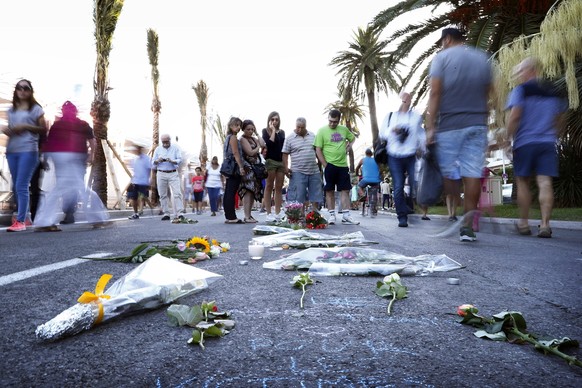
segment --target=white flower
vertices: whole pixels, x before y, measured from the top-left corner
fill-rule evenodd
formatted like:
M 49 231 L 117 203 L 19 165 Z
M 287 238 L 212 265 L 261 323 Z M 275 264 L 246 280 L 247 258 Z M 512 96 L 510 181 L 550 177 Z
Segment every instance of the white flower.
M 219 256 L 221 251 L 221 247 L 214 245 L 210 248 L 210 256 L 213 257 L 217 257 Z
M 386 283 L 396 282 L 400 282 L 400 276 L 396 273 L 392 273 L 392 274 L 385 276 L 386 277 L 382 280 Z
M 230 246 L 231 245 L 227 242 L 224 242 L 220 244 L 220 246 L 222 249 L 227 251 L 231 249 Z

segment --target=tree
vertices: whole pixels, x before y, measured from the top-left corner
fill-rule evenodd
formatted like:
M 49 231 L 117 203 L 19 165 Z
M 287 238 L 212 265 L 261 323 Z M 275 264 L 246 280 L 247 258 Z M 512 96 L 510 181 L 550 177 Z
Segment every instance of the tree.
M 108 93 L 110 89 L 108 76 L 109 60 L 109 56 L 112 46 L 112 40 L 118 19 L 123 7 L 124 0 L 94 0 L 94 11 L 93 16 L 95 27 L 96 57 L 96 63 L 94 81 L 94 99 L 91 106 L 91 115 L 93 119 L 93 128 L 95 136 L 97 140 L 97 144 L 93 166 L 93 188 L 104 204 L 107 204 L 107 175 L 105 154 L 102 145 L 101 140 L 107 140 L 107 125 L 111 115 L 110 104 L 108 97 Z
M 217 113 L 217 117 L 216 119 L 212 124 L 212 130 L 214 133 L 218 138 L 220 142 L 223 147 L 226 140 L 226 134 L 227 126 L 222 124 L 221 118 Z
M 152 145 L 151 150 L 152 154 L 159 144 L 159 119 L 161 112 L 161 102 L 159 96 L 159 80 L 160 76 L 158 67 L 159 47 L 158 45 L 159 41 L 157 32 L 152 29 L 147 29 L 147 49 L 148 57 L 151 68 L 152 92 L 153 92 L 151 109 L 153 113 Z M 159 197 L 157 189 L 156 176 L 156 170 L 154 169 L 152 173 L 153 175 L 151 191 L 150 195 L 152 204 L 157 204 L 159 201 Z
M 385 50 L 388 45 L 388 41 L 380 41 L 379 37 L 380 33 L 369 25 L 366 29 L 359 28 L 354 35 L 354 41 L 349 44 L 349 49 L 338 53 L 329 64 L 338 68 L 337 74 L 341 76 L 339 88 L 345 91 L 353 92 L 355 96 L 359 96 L 361 91 L 365 94 L 368 104 L 373 142 L 377 140 L 379 131 L 376 113 L 376 92 L 392 90 L 397 91 L 401 86 L 399 74 L 394 71 L 389 55 Z
M 454 26 L 467 33 L 467 44 L 480 48 L 494 54 L 503 46 L 521 35 L 530 36 L 539 32 L 540 25 L 550 8 L 564 0 L 538 0 L 534 1 L 518 0 L 404 0 L 378 14 L 372 21 L 372 26 L 379 31 L 383 30 L 400 17 L 408 19 L 415 15 L 414 20 L 418 20 L 418 10 L 430 11 L 430 17 L 395 31 L 386 39 L 392 43 L 397 45 L 397 49 L 390 53 L 388 60 L 393 63 L 400 63 L 414 55 L 415 61 L 408 67 L 408 72 L 403 81 L 404 85 L 417 81 L 411 93 L 416 96 L 413 105 L 417 105 L 425 96 L 428 86 L 428 69 L 433 56 L 440 48 L 436 43 L 439 35 L 430 46 L 417 55 L 418 50 L 427 45 L 427 40 L 443 28 Z
M 205 166 L 208 159 L 207 152 L 206 136 L 207 120 L 207 107 L 209 95 L 209 91 L 204 81 L 200 80 L 196 86 L 192 85 L 192 89 L 193 89 L 196 95 L 199 107 L 201 118 L 201 126 L 202 130 L 201 145 L 199 156 L 201 166 Z
M 360 132 L 357 126 L 357 119 L 362 120 L 365 115 L 362 109 L 362 105 L 358 104 L 351 91 L 351 90 L 340 87 L 338 90 L 338 97 L 339 99 L 334 102 L 329 104 L 326 108 L 326 112 L 332 109 L 338 109 L 341 113 L 341 124 L 346 126 L 354 135 L 358 139 Z M 355 162 L 353 149 L 350 149 L 348 153 L 350 169 L 350 172 L 355 172 Z

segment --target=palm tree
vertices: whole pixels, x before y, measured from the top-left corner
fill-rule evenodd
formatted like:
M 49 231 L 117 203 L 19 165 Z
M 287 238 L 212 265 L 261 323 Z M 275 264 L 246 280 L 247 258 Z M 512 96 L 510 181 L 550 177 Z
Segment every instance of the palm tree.
M 354 35 L 354 41 L 349 44 L 349 49 L 338 53 L 329 64 L 338 68 L 337 74 L 341 76 L 339 87 L 346 91 L 353 91 L 357 97 L 362 90 L 367 99 L 369 111 L 373 141 L 377 141 L 379 129 L 376 114 L 376 91 L 400 90 L 400 78 L 393 68 L 388 52 L 384 51 L 388 45 L 388 41 L 380 41 L 380 32 L 369 26 L 365 29 L 359 28 Z
M 201 117 L 202 139 L 200 151 L 199 156 L 201 166 L 205 166 L 208 158 L 207 153 L 206 135 L 207 119 L 207 107 L 209 95 L 209 90 L 206 84 L 203 80 L 200 80 L 196 86 L 192 85 L 192 89 L 193 89 L 196 95 L 200 111 Z
M 338 87 L 338 100 L 328 105 L 325 110 L 327 112 L 332 109 L 338 109 L 341 113 L 341 124 L 346 126 L 354 135 L 358 139 L 360 132 L 357 126 L 357 119 L 362 120 L 365 115 L 362 109 L 362 105 L 358 104 L 351 91 L 342 87 Z M 350 172 L 355 172 L 355 162 L 353 149 L 350 149 L 348 153 L 350 169 Z
M 93 127 L 95 136 L 97 140 L 97 144 L 93 166 L 93 188 L 105 205 L 107 202 L 107 182 L 106 161 L 101 141 L 107 139 L 107 125 L 111 115 L 110 104 L 108 99 L 109 83 L 108 75 L 109 61 L 109 55 L 111 51 L 113 34 L 119 17 L 123 7 L 124 0 L 94 0 L 94 9 L 93 16 L 95 27 L 96 53 L 96 63 L 94 81 L 94 99 L 91 106 L 91 115 L 93 119 Z
M 147 47 L 148 57 L 151 68 L 151 76 L 153 89 L 153 93 L 151 109 L 153 113 L 153 124 L 151 153 L 153 153 L 159 144 L 159 119 L 161 111 L 161 102 L 159 96 L 159 80 L 160 76 L 158 66 L 159 48 L 158 43 L 159 41 L 157 32 L 152 29 L 147 29 Z M 151 204 L 157 204 L 159 200 L 159 195 L 157 190 L 156 175 L 156 171 L 155 168 L 152 172 L 152 187 L 150 195 Z
M 539 32 L 541 23 L 550 9 L 564 0 L 538 0 L 534 1 L 512 0 L 497 0 L 493 1 L 471 0 L 405 0 L 379 13 L 371 23 L 376 30 L 381 31 L 398 18 L 406 18 L 414 12 L 415 17 L 418 21 L 418 10 L 430 11 L 430 17 L 397 30 L 387 39 L 399 47 L 390 54 L 388 60 L 393 63 L 401 63 L 413 54 L 415 59 L 403 81 L 404 85 L 416 80 L 412 93 L 416 96 L 414 105 L 424 98 L 428 87 L 428 72 L 430 61 L 440 47 L 434 42 L 417 55 L 418 48 L 425 47 L 428 39 L 436 32 L 446 27 L 455 26 L 467 33 L 467 44 L 480 48 L 491 53 L 497 53 L 500 48 L 521 35 L 530 36 Z
M 212 123 L 212 129 L 213 133 L 217 136 L 222 146 L 224 143 L 226 139 L 226 131 L 227 129 L 225 124 L 224 126 L 221 120 L 221 117 L 217 114 L 216 120 Z

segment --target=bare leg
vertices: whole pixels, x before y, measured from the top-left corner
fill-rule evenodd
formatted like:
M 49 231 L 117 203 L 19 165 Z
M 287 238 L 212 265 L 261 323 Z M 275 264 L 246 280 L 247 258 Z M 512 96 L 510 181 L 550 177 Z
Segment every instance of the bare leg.
M 325 192 L 326 196 L 326 203 L 328 211 L 335 211 L 335 192 L 332 190 Z
M 283 172 L 277 172 L 275 173 L 274 184 L 274 196 L 275 210 L 275 214 L 279 214 L 281 210 L 282 204 L 282 189 L 284 181 L 285 176 Z
M 252 192 L 248 191 L 244 194 L 243 201 L 243 207 L 244 211 L 245 219 L 249 219 L 252 217 L 251 213 L 252 207 L 254 200 L 254 195 Z
M 267 215 L 271 214 L 272 206 L 272 199 L 274 184 L 276 173 L 273 169 L 272 171 L 268 171 L 268 175 L 266 179 L 264 195 L 263 200 L 263 205 L 266 211 Z
M 349 195 L 350 191 L 348 190 L 343 190 L 345 191 L 341 191 L 341 198 L 342 208 L 345 209 L 350 209 L 350 197 Z
M 541 222 L 540 227 L 549 227 L 549 224 L 554 202 L 553 181 L 552 177 L 548 176 L 537 176 L 536 178 L 539 191 L 539 199 L 541 214 Z
M 465 216 L 463 221 L 463 225 L 470 228 L 473 224 L 473 215 L 475 210 L 477 210 L 481 189 L 481 183 L 480 178 L 475 178 L 463 177 L 463 181 L 465 190 L 464 209 Z M 453 189 L 453 193 L 456 194 L 459 189 L 458 185 L 454 184 L 454 181 L 450 181 L 456 188 Z
M 517 202 L 519 209 L 519 213 L 520 219 L 518 223 L 519 227 L 523 227 L 528 225 L 529 213 L 529 209 L 531 202 L 531 195 L 529 187 L 530 183 L 530 177 L 516 177 L 517 189 Z M 541 190 L 540 192 L 540 198 L 541 196 Z

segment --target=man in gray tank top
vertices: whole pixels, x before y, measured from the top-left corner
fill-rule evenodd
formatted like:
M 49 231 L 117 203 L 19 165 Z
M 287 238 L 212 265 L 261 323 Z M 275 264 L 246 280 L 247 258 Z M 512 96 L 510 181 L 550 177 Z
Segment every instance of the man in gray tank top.
M 477 208 L 480 194 L 480 180 L 485 162 L 485 153 L 487 146 L 488 99 L 492 86 L 492 70 L 485 52 L 463 44 L 464 38 L 460 30 L 453 28 L 447 28 L 442 31 L 442 36 L 439 42 L 444 49 L 433 58 L 430 69 L 430 87 L 427 122 L 427 143 L 436 143 L 436 155 L 444 180 L 444 190 L 446 194 L 458 195 L 458 187 L 451 178 L 459 163 L 464 186 L 464 208 L 465 216 L 460 231 L 460 241 L 476 241 L 476 236 L 472 228 L 473 214 Z

